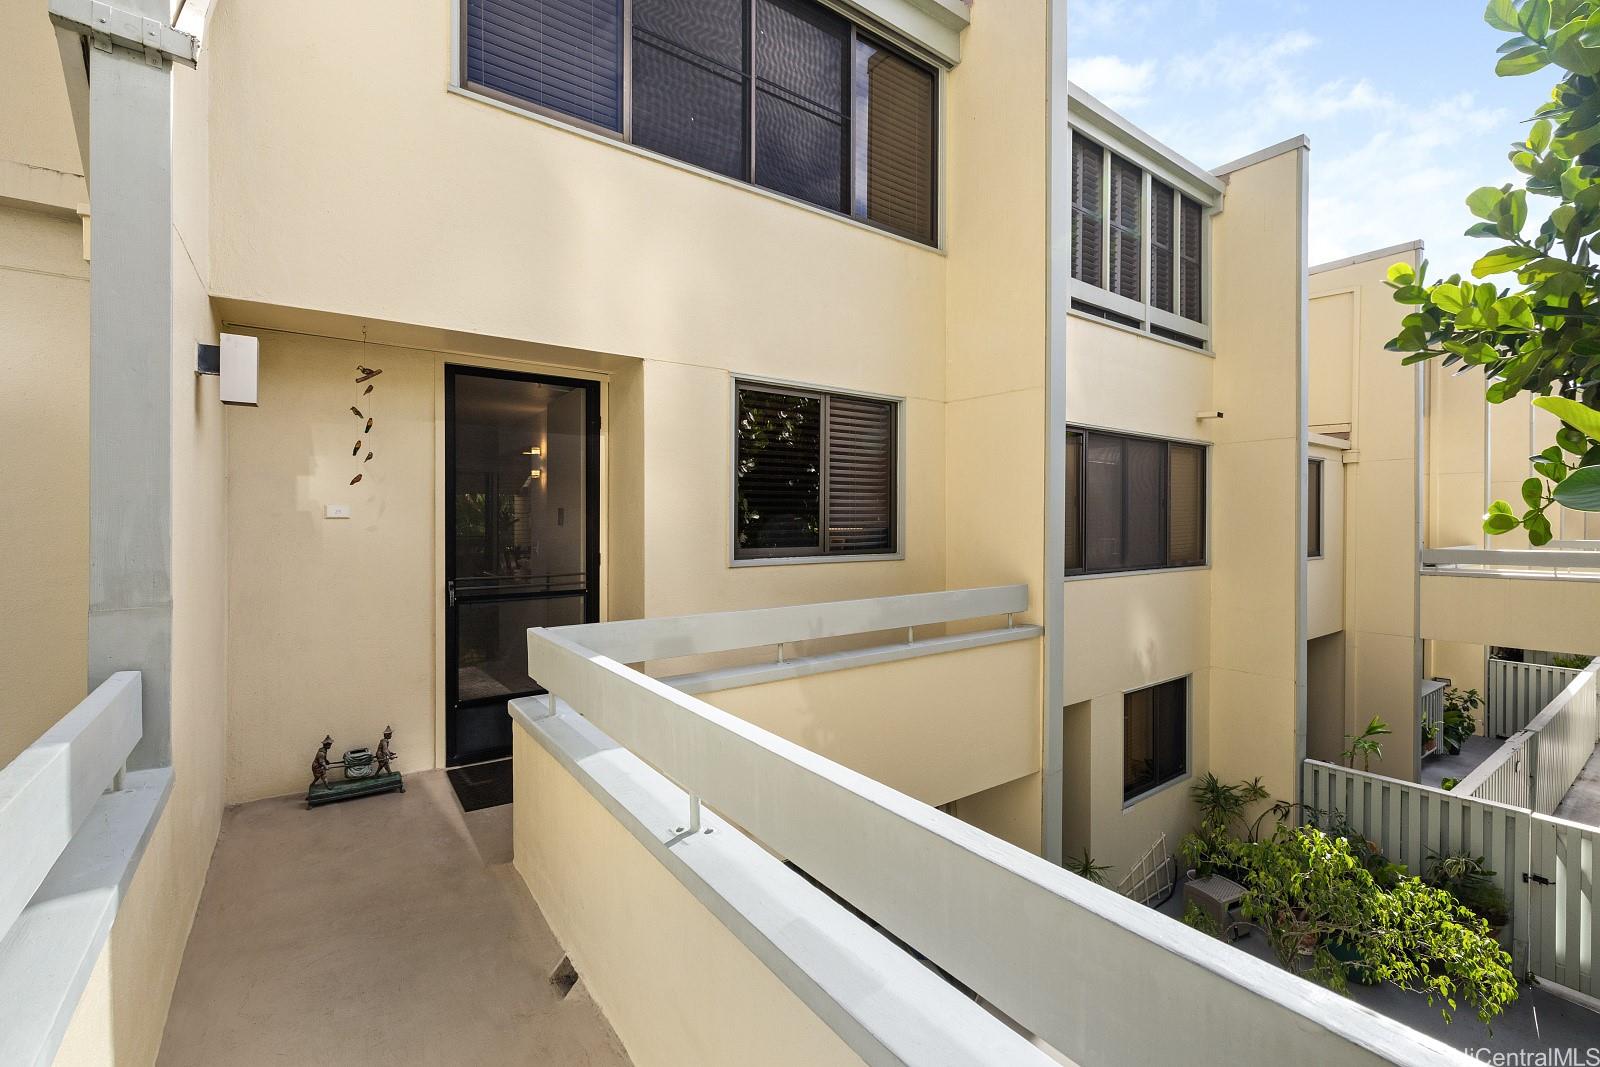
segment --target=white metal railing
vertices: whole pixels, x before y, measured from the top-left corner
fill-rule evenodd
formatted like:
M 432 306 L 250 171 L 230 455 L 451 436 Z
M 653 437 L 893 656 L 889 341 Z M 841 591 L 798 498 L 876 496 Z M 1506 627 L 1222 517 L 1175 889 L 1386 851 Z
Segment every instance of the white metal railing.
M 1158 1062 L 1179 1058 L 1269 1064 L 1311 1059 L 1326 1064 L 1459 1063 L 1458 1054 L 1406 1027 L 1364 1009 L 1039 858 L 624 665 L 664 655 L 683 656 L 826 634 L 830 625 L 858 627 L 857 632 L 968 617 L 976 604 L 985 613 L 1021 610 L 1012 590 L 978 590 L 751 613 L 529 630 L 529 672 L 550 690 L 547 715 L 570 705 L 612 740 L 675 782 L 686 794 L 684 816 L 700 800 L 761 844 L 797 866 L 973 990 L 1020 1026 L 1080 1064 Z M 983 678 L 972 679 L 974 705 L 981 706 Z
M 1530 721 L 1578 675 L 1580 669 L 1559 667 L 1552 665 L 1490 658 L 1487 663 L 1485 705 L 1487 733 L 1489 737 L 1507 738 L 1525 729 Z
M 1425 548 L 1420 555 L 1424 570 L 1435 573 L 1485 576 L 1600 581 L 1600 540 L 1580 541 L 1554 541 L 1542 548 L 1486 548 L 1479 546 L 1460 546 L 1441 548 Z
M 123 671 L 111 676 L 0 772 L 0 1064 L 50 1064 L 107 936 L 122 893 L 131 879 L 171 788 L 171 769 L 126 772 L 125 763 L 142 734 L 141 674 Z
M 1439 739 L 1442 746 L 1442 738 L 1441 734 L 1444 716 L 1446 682 L 1430 679 L 1423 682 L 1418 708 L 1418 721 L 1419 727 L 1430 723 L 1433 727 L 1433 736 Z

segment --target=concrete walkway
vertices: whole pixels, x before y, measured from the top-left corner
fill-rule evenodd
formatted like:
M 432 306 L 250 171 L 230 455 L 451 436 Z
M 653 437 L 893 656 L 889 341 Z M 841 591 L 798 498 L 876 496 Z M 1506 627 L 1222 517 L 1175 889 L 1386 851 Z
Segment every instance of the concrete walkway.
M 1593 826 L 1600 826 L 1600 747 L 1597 747 L 1554 812 L 1556 817 Z
M 1423 760 L 1421 766 L 1421 784 L 1438 788 L 1442 786 L 1442 780 L 1447 777 L 1463 779 L 1495 753 L 1504 742 L 1481 735 L 1474 735 L 1465 739 L 1460 752 L 1454 756 L 1442 751 L 1437 755 Z
M 510 805 L 463 815 L 441 771 L 407 776 L 407 793 L 360 799 L 312 811 L 292 797 L 247 804 L 228 811 L 180 970 L 158 1063 L 163 1067 L 249 1067 L 295 1063 L 371 1062 L 400 1065 L 549 1064 L 624 1067 L 629 1061 L 581 982 L 565 997 L 547 980 L 563 953 L 510 863 Z

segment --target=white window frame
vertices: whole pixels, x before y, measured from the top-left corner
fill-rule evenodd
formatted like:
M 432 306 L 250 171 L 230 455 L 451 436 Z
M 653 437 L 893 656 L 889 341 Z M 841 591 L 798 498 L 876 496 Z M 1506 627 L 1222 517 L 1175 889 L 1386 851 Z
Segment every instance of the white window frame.
M 1212 259 L 1212 217 L 1222 209 L 1222 182 L 1186 162 L 1096 102 L 1075 90 L 1072 100 L 1074 111 L 1069 127 L 1073 134 L 1101 147 L 1102 251 L 1099 284 L 1079 278 L 1071 278 L 1071 299 L 1138 323 L 1138 328 L 1149 334 L 1155 327 L 1202 341 L 1206 351 L 1211 351 L 1213 308 Z M 1187 197 L 1201 206 L 1201 290 L 1203 323 L 1153 306 L 1151 238 L 1152 177 L 1160 180 L 1175 192 L 1173 257 L 1175 307 L 1182 307 L 1181 275 L 1183 256 L 1181 197 Z M 1111 226 L 1109 206 L 1112 159 L 1113 154 L 1141 169 L 1143 176 L 1141 203 L 1141 242 L 1142 300 L 1134 300 L 1112 292 L 1109 288 Z M 1157 334 L 1158 340 L 1172 340 Z

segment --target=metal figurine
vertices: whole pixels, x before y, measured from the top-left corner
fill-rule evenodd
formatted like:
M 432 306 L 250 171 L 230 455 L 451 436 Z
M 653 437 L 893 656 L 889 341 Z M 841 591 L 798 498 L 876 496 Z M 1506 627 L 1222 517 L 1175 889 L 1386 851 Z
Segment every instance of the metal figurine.
M 391 749 L 390 744 L 393 735 L 392 726 L 386 726 L 385 730 L 375 753 L 375 759 L 377 766 L 377 771 L 379 775 L 390 773 L 392 769 L 390 762 L 399 755 Z
M 392 770 L 392 763 L 398 757 L 391 747 L 393 728 L 387 726 L 376 751 L 365 748 L 352 749 L 335 761 L 328 756 L 334 741 L 330 736 L 325 736 L 312 762 L 313 779 L 306 796 L 307 807 L 314 807 L 362 796 L 405 791 L 402 773 Z M 337 768 L 342 776 L 330 780 L 329 771 Z
M 314 756 L 311 767 L 313 778 L 310 788 L 315 789 L 320 783 L 323 787 L 328 787 L 327 776 L 331 763 L 327 757 L 333 742 L 331 736 L 325 736 L 318 753 Z

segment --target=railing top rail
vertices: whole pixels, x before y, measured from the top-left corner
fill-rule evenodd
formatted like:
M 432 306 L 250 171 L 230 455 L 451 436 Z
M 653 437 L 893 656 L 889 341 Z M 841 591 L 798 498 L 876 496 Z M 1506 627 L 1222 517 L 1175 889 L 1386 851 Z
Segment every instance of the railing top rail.
M 1435 679 L 1425 679 L 1422 685 L 1422 696 L 1425 698 L 1447 687 L 1447 683 L 1443 681 Z
M 1413 781 L 1395 778 L 1314 759 L 1308 758 L 1303 761 L 1303 766 L 1362 778 L 1412 791 L 1418 791 L 1453 800 L 1459 800 L 1467 795 L 1463 787 L 1467 778 L 1453 790 L 1447 790 Z M 1510 813 L 1517 813 L 1526 810 L 1513 806 L 1472 796 L 1473 802 Z
M 1531 720 L 1525 728 L 1526 733 L 1537 733 L 1548 727 L 1558 714 L 1574 700 L 1583 689 L 1595 684 L 1596 675 L 1600 673 L 1600 659 L 1597 659 L 1587 667 L 1577 672 L 1564 688 Z
M 628 620 L 563 627 L 564 638 L 623 664 L 728 651 L 784 643 L 899 629 L 1024 612 L 1028 603 L 1027 586 L 1013 585 L 912 594 L 857 600 L 701 614 L 667 618 Z
M 884 785 L 627 667 L 608 653 L 581 644 L 582 628 L 529 630 L 529 671 L 615 741 L 927 955 L 1016 1021 L 1078 1062 L 1157 1062 L 1196 1048 L 1237 1047 L 1239 1025 L 1248 1025 L 1257 1061 L 1282 1062 L 1312 1054 L 1322 1064 L 1456 1063 L 1460 1057 L 1437 1042 L 1309 983 L 1287 979 L 1282 971 L 926 806 Z M 683 644 L 694 652 L 704 647 L 689 634 Z M 627 655 L 641 656 L 638 644 L 621 644 Z M 1085 965 L 1093 960 L 1117 962 L 1114 967 Z
M 1476 546 L 1456 546 L 1444 548 L 1428 548 L 1421 551 L 1423 566 L 1446 567 L 1473 566 L 1520 567 L 1553 570 L 1579 570 L 1600 568 L 1600 548 L 1560 548 L 1550 547 L 1534 549 L 1493 548 L 1487 549 Z
M 1508 738 L 1487 758 L 1459 781 L 1453 793 L 1465 796 L 1471 796 L 1507 764 L 1524 755 L 1530 733 L 1524 729 Z
M 142 736 L 141 675 L 137 672 L 116 672 L 0 771 L 0 886 L 0 939 L 11 928 Z

